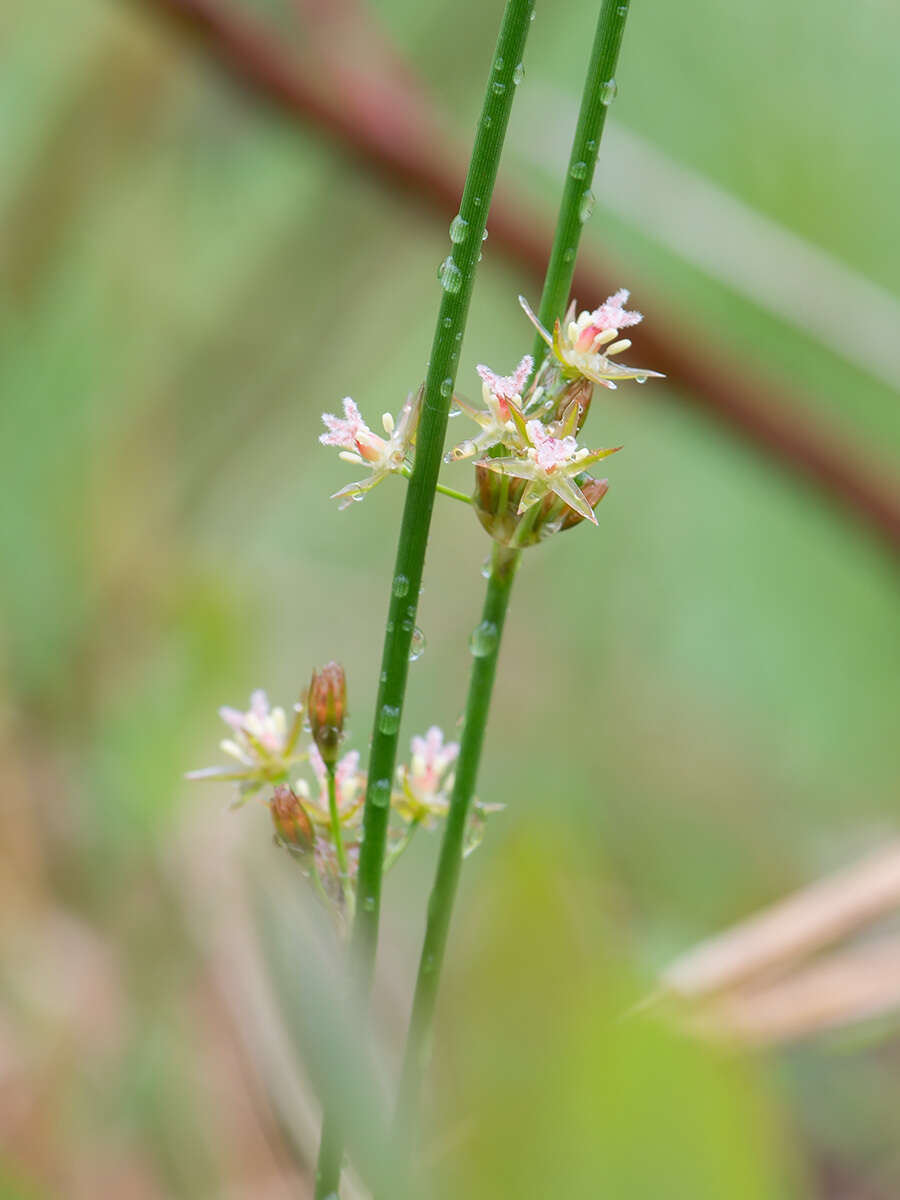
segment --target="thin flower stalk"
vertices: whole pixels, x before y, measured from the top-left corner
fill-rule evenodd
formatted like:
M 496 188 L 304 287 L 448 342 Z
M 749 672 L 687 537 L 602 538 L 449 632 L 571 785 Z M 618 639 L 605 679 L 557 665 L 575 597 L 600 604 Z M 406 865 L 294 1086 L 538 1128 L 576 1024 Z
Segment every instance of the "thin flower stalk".
M 429 531 L 459 357 L 487 217 L 535 0 L 507 0 L 460 207 L 452 228 L 452 249 L 438 271 L 443 293 L 423 393 L 414 464 L 407 491 L 392 582 L 374 722 L 357 881 L 358 904 L 352 932 L 352 951 L 362 990 L 369 991 L 376 950 L 389 811 L 385 801 L 395 769 L 399 728 L 404 703 L 410 654 Z M 333 1117 L 326 1113 L 315 1186 L 315 1200 L 322 1200 L 339 1189 L 344 1140 Z
M 475 633 L 480 639 L 472 668 L 455 780 L 430 901 L 399 1088 L 396 1119 L 396 1137 L 402 1149 L 412 1137 L 428 1055 L 436 1001 L 464 850 L 464 833 L 474 794 L 510 592 L 522 550 L 495 544 L 481 623 Z M 615 90 L 615 71 L 630 0 L 604 0 L 599 17 L 539 311 L 539 320 L 544 329 L 553 329 L 566 308 L 583 221 L 585 194 L 590 189 L 607 108 Z M 514 414 L 525 385 L 524 371 L 497 380 L 502 386 L 492 389 Z M 533 354 L 540 380 L 548 349 L 546 338 L 538 332 Z M 605 491 L 604 481 L 597 481 L 597 490 L 587 498 L 596 504 Z M 577 415 L 583 421 L 590 398 Z M 539 505 L 534 503 L 525 517 L 538 512 Z M 498 412 L 498 421 L 505 427 L 504 412 Z M 495 382 L 481 374 L 487 388 Z

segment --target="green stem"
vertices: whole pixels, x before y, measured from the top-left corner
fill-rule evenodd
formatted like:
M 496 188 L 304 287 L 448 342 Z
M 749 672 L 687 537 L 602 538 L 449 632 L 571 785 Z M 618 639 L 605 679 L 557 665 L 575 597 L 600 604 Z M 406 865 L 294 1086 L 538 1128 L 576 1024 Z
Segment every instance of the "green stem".
M 414 466 L 407 491 L 392 583 L 372 738 L 356 894 L 361 897 L 352 932 L 352 953 L 363 991 L 369 991 L 376 952 L 391 785 L 396 761 L 398 734 L 405 695 L 410 651 L 429 531 L 460 351 L 487 217 L 535 0 L 507 0 L 459 211 L 452 227 L 452 250 L 439 271 L 443 292 L 426 377 Z M 343 1152 L 341 1135 L 326 1113 L 315 1186 L 315 1200 L 321 1200 L 338 1190 Z
M 455 782 L 430 901 L 399 1090 L 396 1124 L 396 1138 L 410 1139 L 428 1056 L 434 1011 L 449 928 L 461 868 L 465 827 L 474 794 L 506 612 L 514 576 L 522 551 L 495 546 L 481 622 L 497 629 L 488 654 L 473 662 Z M 567 301 L 583 222 L 581 218 L 583 197 L 593 178 L 599 143 L 609 99 L 603 85 L 613 78 L 630 0 L 604 0 L 600 13 L 540 307 L 541 322 L 550 329 L 557 317 L 561 317 Z M 534 357 L 539 365 L 547 348 L 538 337 Z
M 545 328 L 552 331 L 555 320 L 563 316 L 568 300 L 582 228 L 584 205 L 591 202 L 590 192 L 608 106 L 615 92 L 615 70 L 631 0 L 604 0 L 600 13 L 590 62 L 585 80 L 578 120 L 560 205 L 555 235 L 538 312 L 539 319 Z M 539 365 L 547 352 L 547 346 L 537 334 L 533 352 L 535 363 Z
M 475 786 L 486 727 L 502 635 L 513 579 L 522 552 L 494 545 L 480 628 L 484 634 L 481 648 L 488 651 L 475 656 L 471 672 L 461 742 L 452 794 L 428 911 L 427 926 L 419 964 L 398 1100 L 397 1127 L 401 1134 L 408 1133 L 425 1069 L 434 1010 L 452 910 L 462 863 L 466 826 Z
M 442 484 L 437 483 L 435 487 L 436 492 L 468 505 L 472 505 L 473 501 L 472 497 Z M 399 473 L 403 475 L 406 479 L 410 479 L 412 474 L 410 468 L 402 468 Z
M 348 865 L 337 803 L 335 771 L 335 766 L 326 764 L 327 786 L 329 811 L 341 885 L 348 921 L 353 918 L 353 894 L 351 886 Z
M 472 505 L 473 501 L 472 497 L 442 484 L 436 484 L 436 490 L 437 492 L 468 505 Z

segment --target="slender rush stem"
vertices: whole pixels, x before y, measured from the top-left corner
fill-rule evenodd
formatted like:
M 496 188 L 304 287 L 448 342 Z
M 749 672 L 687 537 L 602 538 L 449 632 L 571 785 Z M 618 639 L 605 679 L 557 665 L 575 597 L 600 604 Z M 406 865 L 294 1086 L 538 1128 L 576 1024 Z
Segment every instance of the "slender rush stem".
M 476 781 L 511 588 L 521 553 L 495 544 L 480 625 L 480 652 L 475 655 L 470 678 L 463 730 L 454 783 L 435 879 L 429 904 L 427 926 L 417 974 L 416 987 L 398 1098 L 397 1129 L 400 1136 L 408 1134 L 425 1068 L 434 1010 L 452 910 L 462 863 L 466 825 Z
M 507 0 L 459 211 L 451 229 L 452 250 L 439 271 L 443 293 L 427 371 L 414 466 L 406 496 L 390 598 L 372 738 L 357 885 L 359 902 L 352 932 L 352 952 L 363 990 L 369 990 L 376 950 L 391 787 L 427 541 L 459 356 L 487 217 L 535 0 Z M 341 1174 L 342 1138 L 326 1113 L 314 1195 L 319 1200 L 337 1191 Z
M 538 313 L 538 317 L 545 328 L 552 330 L 554 321 L 564 313 L 573 277 L 577 250 L 583 225 L 585 208 L 592 204 L 590 190 L 608 107 L 615 95 L 615 70 L 631 0 L 604 0 L 600 13 L 560 206 L 555 234 Z M 535 340 L 533 355 L 536 363 L 540 363 L 548 350 L 539 334 Z
M 465 826 L 475 789 L 505 617 L 515 571 L 522 552 L 495 546 L 484 606 L 482 628 L 489 633 L 490 653 L 474 660 L 471 675 L 455 781 L 435 879 L 432 889 L 401 1078 L 396 1119 L 397 1138 L 408 1138 L 419 1101 L 447 937 L 460 874 Z M 549 329 L 564 310 L 573 274 L 575 257 L 581 234 L 584 192 L 592 182 L 610 91 L 607 85 L 613 78 L 630 0 L 604 0 L 599 18 L 540 307 L 540 320 Z M 539 365 L 547 349 L 542 339 L 537 338 L 534 359 Z

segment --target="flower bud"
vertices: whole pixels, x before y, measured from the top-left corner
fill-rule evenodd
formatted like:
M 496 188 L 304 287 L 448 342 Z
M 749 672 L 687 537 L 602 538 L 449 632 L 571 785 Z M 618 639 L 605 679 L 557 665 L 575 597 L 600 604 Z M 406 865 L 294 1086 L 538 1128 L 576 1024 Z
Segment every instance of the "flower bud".
M 312 736 L 326 766 L 333 767 L 337 759 L 339 746 L 342 739 L 346 707 L 346 680 L 343 668 L 337 662 L 331 662 L 319 671 L 313 672 L 308 694 L 308 715 Z
M 575 527 L 585 518 L 550 492 L 520 513 L 519 506 L 528 485 L 528 480 L 506 475 L 484 462 L 475 462 L 476 484 L 473 500 L 476 513 L 481 524 L 495 541 L 509 548 L 522 549 L 537 544 L 553 534 Z M 595 479 L 587 474 L 579 477 L 581 490 L 591 508 L 596 508 L 608 489 L 608 481 Z
M 282 784 L 276 787 L 270 805 L 270 810 L 277 837 L 280 842 L 291 849 L 303 853 L 310 851 L 314 843 L 314 833 L 312 823 L 297 795 L 289 785 Z
M 577 435 L 583 427 L 589 411 L 594 389 L 593 381 L 585 378 L 577 378 L 564 386 L 553 398 L 553 409 L 544 419 L 546 423 L 568 424 L 565 433 Z M 572 409 L 573 402 L 577 407 Z

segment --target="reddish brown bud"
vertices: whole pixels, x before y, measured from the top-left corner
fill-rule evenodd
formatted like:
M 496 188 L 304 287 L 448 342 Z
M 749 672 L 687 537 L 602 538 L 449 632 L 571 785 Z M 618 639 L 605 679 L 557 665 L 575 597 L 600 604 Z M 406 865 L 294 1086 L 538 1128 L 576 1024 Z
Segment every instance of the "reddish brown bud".
M 562 388 L 556 396 L 552 413 L 544 419 L 548 422 L 563 423 L 569 413 L 574 413 L 574 425 L 565 429 L 563 433 L 577 436 L 586 421 L 594 391 L 593 381 L 580 376 Z M 574 401 L 576 407 L 573 411 L 571 407 Z
M 330 662 L 319 671 L 313 672 L 308 695 L 308 714 L 312 736 L 326 765 L 331 766 L 336 762 L 340 743 L 342 739 L 346 708 L 346 680 L 343 668 L 337 662 Z
M 279 841 L 294 850 L 305 853 L 311 850 L 314 842 L 314 833 L 311 821 L 295 792 L 286 783 L 276 786 L 270 805 L 272 819 Z

